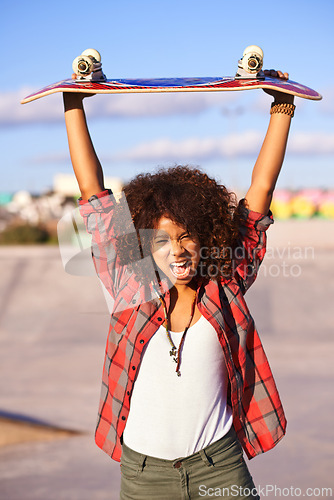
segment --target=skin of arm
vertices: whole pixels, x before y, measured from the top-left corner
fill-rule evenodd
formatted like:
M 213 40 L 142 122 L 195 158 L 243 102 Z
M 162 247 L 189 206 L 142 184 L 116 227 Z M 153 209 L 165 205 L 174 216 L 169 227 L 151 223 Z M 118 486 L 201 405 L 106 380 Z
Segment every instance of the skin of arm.
M 83 100 L 86 95 L 78 93 L 63 93 L 64 102 L 65 118 L 70 154 L 74 172 L 81 192 L 82 199 L 87 200 L 93 195 L 104 190 L 104 184 L 102 167 L 96 154 L 88 129 L 83 104 Z
M 245 197 L 249 209 L 264 214 L 268 213 L 276 183 L 278 177 L 283 163 L 291 121 L 291 116 L 281 113 L 276 113 L 271 115 L 267 132 L 252 173 L 251 185 Z M 293 96 L 281 92 L 273 91 L 267 91 L 267 93 L 273 96 L 276 103 L 286 103 L 293 104 L 294 100 Z M 289 74 L 270 70 L 272 71 L 264 72 L 269 76 L 278 76 L 287 80 Z

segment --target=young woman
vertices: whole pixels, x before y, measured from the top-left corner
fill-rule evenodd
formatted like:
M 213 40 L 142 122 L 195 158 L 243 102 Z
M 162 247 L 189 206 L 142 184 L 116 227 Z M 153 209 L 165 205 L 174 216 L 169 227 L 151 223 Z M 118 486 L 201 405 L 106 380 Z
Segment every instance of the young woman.
M 65 115 L 71 158 L 81 193 L 80 209 L 92 238 L 92 254 L 97 273 L 114 300 L 106 349 L 96 443 L 114 459 L 121 462 L 121 499 L 156 500 L 194 499 L 213 494 L 227 498 L 259 498 L 243 456 L 243 451 L 251 458 L 272 448 L 285 434 L 286 421 L 275 383 L 253 321 L 244 299 L 244 294 L 254 280 L 265 252 L 265 231 L 273 221 L 269 209 L 274 189 L 283 161 L 294 106 L 292 96 L 271 91 L 274 98 L 268 130 L 253 171 L 251 185 L 244 200 L 237 204 L 235 195 L 199 170 L 180 166 L 137 177 L 126 186 L 121 201 L 116 202 L 110 190 L 105 189 L 102 169 L 88 132 L 83 106 L 83 94 L 64 93 Z M 272 77 L 289 78 L 286 73 L 271 71 Z

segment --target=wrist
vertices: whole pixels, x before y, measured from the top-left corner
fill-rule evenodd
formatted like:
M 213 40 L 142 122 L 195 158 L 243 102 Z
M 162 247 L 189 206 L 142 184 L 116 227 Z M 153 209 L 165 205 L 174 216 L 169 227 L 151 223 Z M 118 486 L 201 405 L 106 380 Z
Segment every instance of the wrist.
M 271 106 L 270 114 L 284 114 L 291 117 L 291 119 L 294 115 L 294 113 L 296 106 L 293 104 L 285 102 L 280 102 L 274 101 L 271 105 Z

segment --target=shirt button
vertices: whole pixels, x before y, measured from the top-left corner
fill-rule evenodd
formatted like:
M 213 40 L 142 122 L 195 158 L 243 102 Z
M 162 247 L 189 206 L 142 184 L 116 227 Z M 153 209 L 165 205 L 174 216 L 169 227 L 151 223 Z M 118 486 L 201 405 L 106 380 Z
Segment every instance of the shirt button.
M 130 391 L 127 391 L 127 395 L 129 396 L 130 395 Z
M 174 469 L 175 468 L 179 469 L 182 465 L 182 462 L 181 461 L 177 461 L 174 465 Z
M 123 416 L 121 417 L 123 421 L 127 419 L 125 418 L 127 417 Z
M 162 317 L 158 317 L 157 319 L 158 321 L 162 321 Z
M 142 338 L 139 342 L 141 343 L 139 344 L 143 344 L 144 342 L 144 340 Z
M 132 370 L 135 370 L 137 368 L 134 366 L 132 366 Z

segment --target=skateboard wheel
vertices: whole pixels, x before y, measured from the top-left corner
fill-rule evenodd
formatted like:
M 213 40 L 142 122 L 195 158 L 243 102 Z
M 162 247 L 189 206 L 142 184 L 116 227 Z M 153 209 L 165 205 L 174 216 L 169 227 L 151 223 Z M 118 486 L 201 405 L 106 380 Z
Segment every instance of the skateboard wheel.
M 87 49 L 80 55 L 93 58 L 96 62 L 101 62 L 101 56 L 99 52 L 97 50 L 93 49 L 89 48 L 91 49 Z
M 254 45 L 252 45 L 247 47 L 244 51 L 242 59 L 242 68 L 248 73 L 258 73 L 261 69 L 263 65 L 263 52 L 261 48 Z
M 72 68 L 75 74 L 85 76 L 89 75 L 93 70 L 94 66 L 93 60 L 89 57 L 84 55 L 82 55 L 75 58 L 72 64 Z

